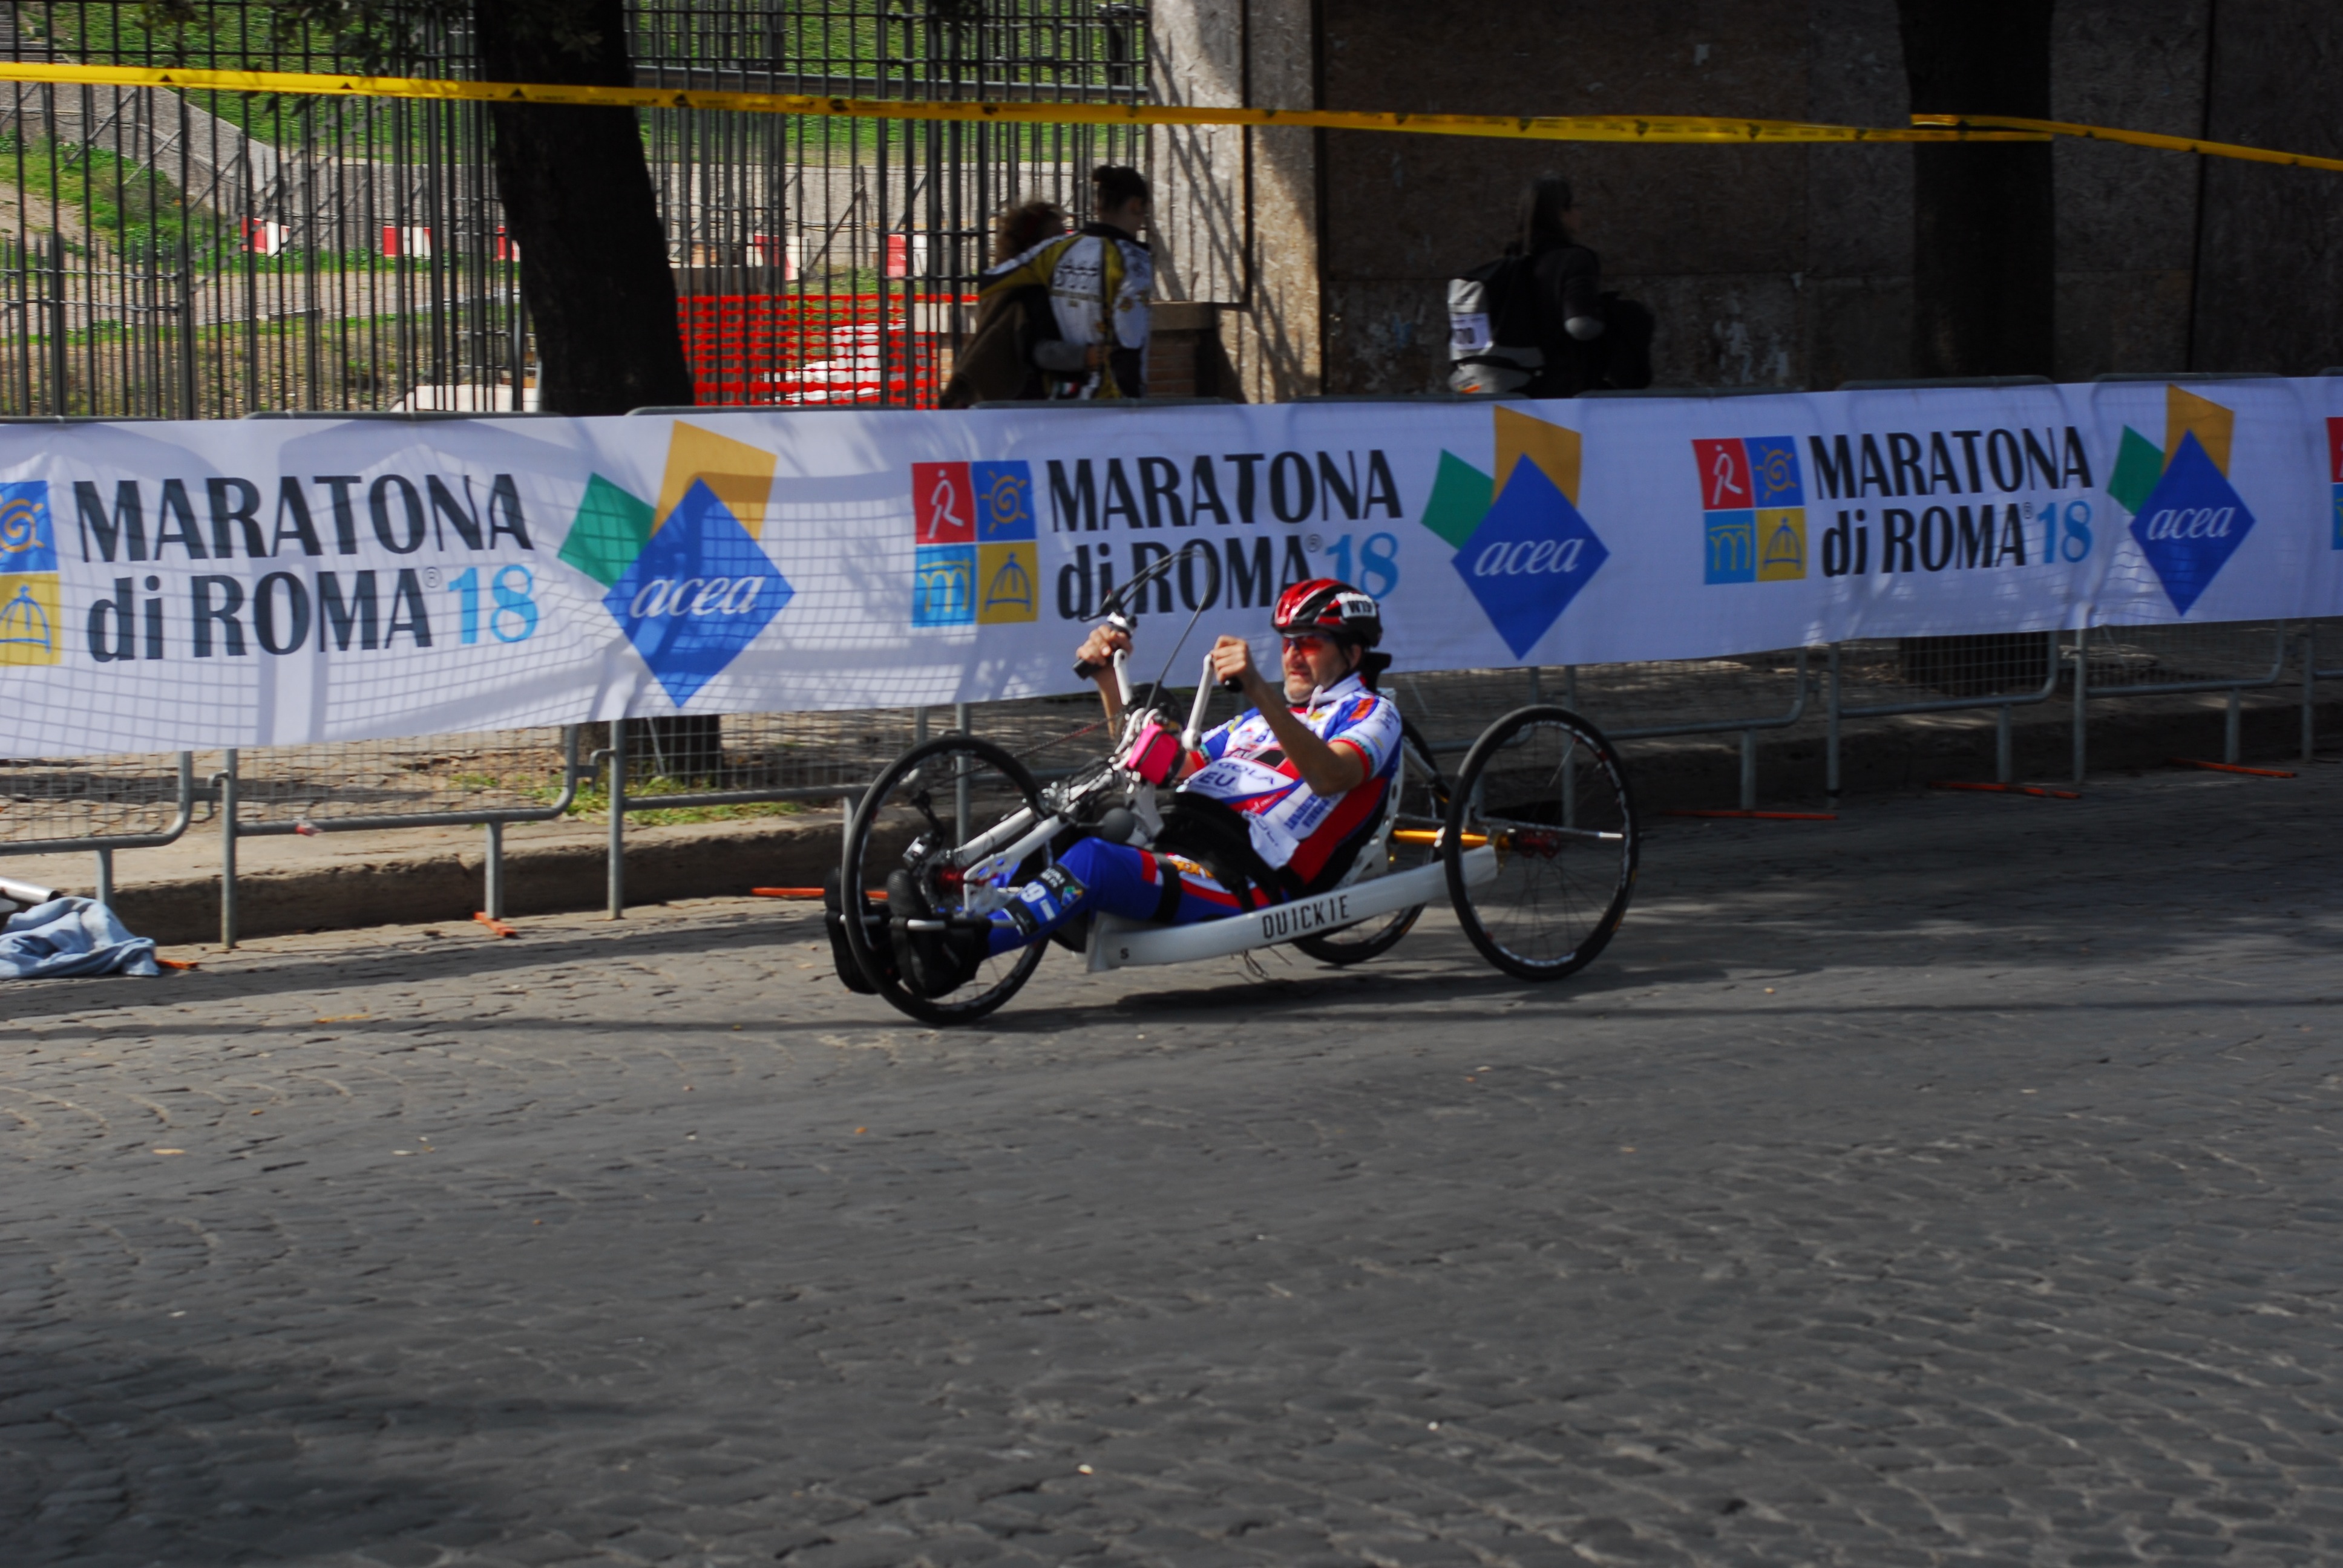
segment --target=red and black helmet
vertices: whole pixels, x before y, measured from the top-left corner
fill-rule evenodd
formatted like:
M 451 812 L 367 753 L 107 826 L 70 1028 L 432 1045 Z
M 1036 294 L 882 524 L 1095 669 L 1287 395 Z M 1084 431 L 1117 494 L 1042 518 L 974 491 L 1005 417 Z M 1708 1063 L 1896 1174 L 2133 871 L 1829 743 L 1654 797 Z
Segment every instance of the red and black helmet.
M 1372 648 L 1379 643 L 1383 628 L 1377 600 L 1346 583 L 1332 578 L 1316 578 L 1297 583 L 1282 590 L 1272 617 L 1274 629 L 1281 634 L 1312 630 L 1346 639 L 1363 648 Z

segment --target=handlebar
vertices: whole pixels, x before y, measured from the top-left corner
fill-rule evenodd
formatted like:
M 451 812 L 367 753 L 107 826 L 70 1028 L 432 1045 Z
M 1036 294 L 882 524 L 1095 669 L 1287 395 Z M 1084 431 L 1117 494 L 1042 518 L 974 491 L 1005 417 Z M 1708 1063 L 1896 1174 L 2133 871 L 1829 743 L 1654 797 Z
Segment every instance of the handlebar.
M 1115 649 L 1110 667 L 1104 667 L 1089 660 L 1078 661 L 1073 670 L 1078 678 L 1092 678 L 1104 668 L 1111 668 L 1114 673 L 1117 689 L 1118 705 L 1127 710 L 1132 704 L 1134 693 L 1127 673 L 1129 652 L 1125 649 Z
M 1132 700 L 1132 691 L 1126 670 L 1128 653 L 1124 648 L 1114 652 L 1111 663 L 1117 680 L 1119 702 L 1127 709 Z M 1110 611 L 1105 619 L 1108 626 L 1127 635 L 1134 630 L 1133 623 L 1117 608 Z M 1079 679 L 1091 679 L 1104 668 L 1095 661 L 1079 659 L 1072 671 Z
M 1196 749 L 1213 685 L 1211 657 L 1207 654 L 1182 739 L 1183 749 L 1192 752 Z

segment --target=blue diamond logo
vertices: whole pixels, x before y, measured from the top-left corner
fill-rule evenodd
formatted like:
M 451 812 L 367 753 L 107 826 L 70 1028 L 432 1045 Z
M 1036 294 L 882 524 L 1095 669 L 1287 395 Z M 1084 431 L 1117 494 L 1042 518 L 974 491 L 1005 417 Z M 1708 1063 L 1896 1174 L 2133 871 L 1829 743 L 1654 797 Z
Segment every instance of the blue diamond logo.
M 1478 527 L 1452 559 L 1454 567 L 1516 658 L 1522 658 L 1548 630 L 1607 558 L 1609 552 L 1574 507 L 1534 461 L 1517 462 L 1504 487 Z
M 739 654 L 788 604 L 794 591 L 772 563 L 704 482 L 697 481 L 605 596 L 604 603 L 676 706 L 682 707 Z
M 2184 434 L 2179 447 L 2157 485 L 2134 515 L 2129 530 L 2177 612 L 2186 616 L 2253 528 L 2256 519 L 2192 433 Z

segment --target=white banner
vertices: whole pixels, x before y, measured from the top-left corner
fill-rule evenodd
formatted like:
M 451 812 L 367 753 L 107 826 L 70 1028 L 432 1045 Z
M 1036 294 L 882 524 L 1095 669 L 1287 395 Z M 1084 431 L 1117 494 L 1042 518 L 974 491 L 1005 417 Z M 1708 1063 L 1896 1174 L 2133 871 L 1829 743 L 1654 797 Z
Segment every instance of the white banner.
M 1346 578 L 1383 600 L 1388 648 L 1403 669 L 1700 658 L 1857 638 L 2343 614 L 2343 381 L 2270 380 L 1553 402 L 1126 407 L 962 413 L 830 410 L 604 419 L 149 423 L 0 429 L 0 756 L 291 744 L 657 715 L 966 702 L 1072 690 L 1071 651 L 1108 589 L 1168 551 L 1181 562 L 1146 601 L 1157 653 L 1199 605 L 1199 635 L 1261 632 L 1278 588 L 1307 575 Z

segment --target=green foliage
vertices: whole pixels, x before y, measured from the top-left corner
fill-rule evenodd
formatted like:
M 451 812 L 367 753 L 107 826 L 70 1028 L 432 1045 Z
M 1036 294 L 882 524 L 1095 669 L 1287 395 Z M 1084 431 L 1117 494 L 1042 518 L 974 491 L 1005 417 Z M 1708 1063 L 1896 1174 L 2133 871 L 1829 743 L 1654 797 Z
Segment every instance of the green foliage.
M 185 62 L 226 65 L 238 54 L 248 68 L 263 68 L 288 55 L 299 55 L 308 63 L 297 68 L 376 72 L 397 68 L 421 52 L 429 31 L 468 15 L 466 0 L 269 0 L 258 6 L 210 5 L 201 0 L 146 0 L 136 7 L 133 28 L 172 50 Z
M 468 5 L 452 0 L 275 0 L 252 6 L 206 4 L 202 0 L 147 0 L 143 4 L 99 4 L 55 8 L 45 13 L 62 51 L 95 63 L 326 73 L 444 74 L 445 62 L 426 61 L 431 30 L 468 13 Z M 421 138 L 408 125 L 417 116 L 386 113 L 384 105 L 331 105 L 311 98 L 269 94 L 187 93 L 187 101 L 257 138 L 280 146 L 297 142 L 320 114 L 336 116 L 334 139 L 357 142 L 357 153 Z M 18 25 L 36 32 L 41 18 L 27 8 Z
M 634 825 L 657 826 L 759 818 L 796 816 L 810 808 L 798 801 L 759 802 L 669 809 L 641 809 L 639 802 L 663 795 L 695 793 L 709 788 L 708 781 L 656 778 L 629 779 L 627 789 L 628 821 Z M 607 788 L 598 784 L 580 790 L 566 814 L 572 817 L 598 817 L 606 819 L 610 806 Z M 548 802 L 558 797 L 559 790 L 549 787 L 530 793 Z M 852 793 L 842 787 L 840 796 Z

